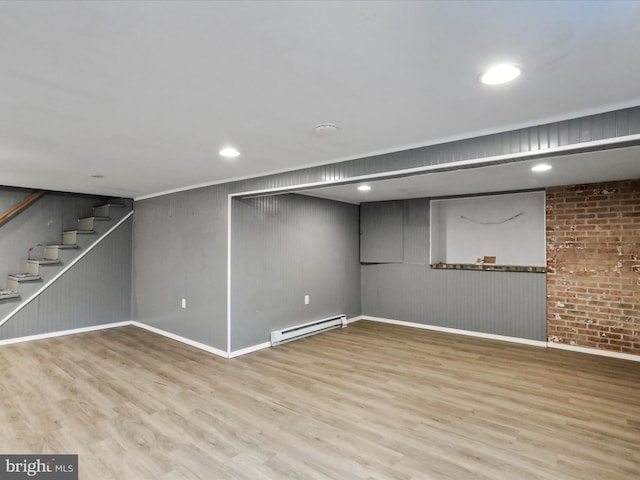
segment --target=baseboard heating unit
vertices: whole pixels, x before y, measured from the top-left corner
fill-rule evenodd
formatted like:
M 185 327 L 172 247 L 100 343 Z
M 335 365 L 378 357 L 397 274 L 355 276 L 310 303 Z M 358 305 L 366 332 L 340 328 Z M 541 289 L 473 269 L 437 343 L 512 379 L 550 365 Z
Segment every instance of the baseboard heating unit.
M 340 327 L 345 327 L 347 324 L 345 314 L 314 321 L 276 331 L 271 331 L 271 342 L 272 346 L 278 345 L 287 342 L 332 329 Z

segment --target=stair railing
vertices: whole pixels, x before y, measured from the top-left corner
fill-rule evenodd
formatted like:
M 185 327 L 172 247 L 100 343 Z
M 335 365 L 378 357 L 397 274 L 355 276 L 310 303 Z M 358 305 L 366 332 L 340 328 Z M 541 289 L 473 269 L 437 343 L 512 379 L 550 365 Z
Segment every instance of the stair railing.
M 43 195 L 47 191 L 43 190 L 38 190 L 0 216 L 0 225 L 1 225 L 27 207 Z

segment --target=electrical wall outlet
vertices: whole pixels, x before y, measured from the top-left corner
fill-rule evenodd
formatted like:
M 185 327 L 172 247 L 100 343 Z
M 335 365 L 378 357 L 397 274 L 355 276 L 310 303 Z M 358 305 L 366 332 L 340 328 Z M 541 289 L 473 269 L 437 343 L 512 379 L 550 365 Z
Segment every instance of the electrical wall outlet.
M 181 302 L 181 307 L 182 309 L 186 309 L 186 300 L 184 297 Z
M 310 301 L 310 297 L 308 294 L 304 296 L 304 303 L 305 305 L 309 305 Z

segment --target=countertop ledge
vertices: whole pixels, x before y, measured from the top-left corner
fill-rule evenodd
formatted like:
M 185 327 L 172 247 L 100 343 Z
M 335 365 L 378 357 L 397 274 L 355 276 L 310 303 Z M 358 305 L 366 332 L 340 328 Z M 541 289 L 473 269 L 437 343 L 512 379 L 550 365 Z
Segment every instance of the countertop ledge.
M 467 270 L 490 271 L 520 272 L 535 273 L 546 273 L 546 267 L 532 266 L 509 265 L 491 264 L 466 264 L 444 263 L 437 263 L 429 265 L 434 269 L 455 270 Z

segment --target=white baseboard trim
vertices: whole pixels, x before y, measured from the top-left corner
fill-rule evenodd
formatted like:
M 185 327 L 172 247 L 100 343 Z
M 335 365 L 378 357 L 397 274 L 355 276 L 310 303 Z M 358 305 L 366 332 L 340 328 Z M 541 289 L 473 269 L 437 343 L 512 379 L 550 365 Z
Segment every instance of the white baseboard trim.
M 600 350 L 596 348 L 578 347 L 580 346 L 569 345 L 552 342 L 547 342 L 547 347 L 552 348 L 570 351 L 608 357 L 640 362 L 640 355 L 629 354 L 604 350 Z
M 230 352 L 228 359 L 229 358 L 234 358 L 243 355 L 261 350 L 267 348 L 272 347 L 270 342 L 263 343 L 237 350 Z
M 363 315 L 361 319 L 377 322 L 410 327 L 423 329 L 447 333 L 457 334 L 487 339 L 503 341 L 541 347 L 547 347 L 547 342 L 500 335 L 457 329 L 403 321 L 382 318 Z
M 229 358 L 228 353 L 224 351 L 208 345 L 189 339 L 155 327 L 136 321 L 132 321 L 131 324 L 135 326 L 180 342 L 205 351 L 225 358 Z
M 361 315 L 357 316 L 346 319 L 346 323 L 347 325 L 358 321 L 361 320 L 365 319 L 365 317 Z
M 576 352 L 633 361 L 640 362 L 640 355 L 615 352 L 593 348 L 582 347 L 551 342 L 538 341 L 513 337 L 450 328 L 382 318 L 365 315 L 348 320 L 350 322 L 360 320 L 364 320 L 423 329 L 448 333 L 458 334 L 476 337 L 522 344 L 559 349 Z
M 18 343 L 40 340 L 64 336 L 84 333 L 101 330 L 133 325 L 134 322 L 130 321 L 119 322 L 113 323 L 67 330 L 34 335 L 9 339 L 4 340 L 0 340 L 0 345 L 8 345 Z
M 376 322 L 455 334 L 542 347 L 546 347 L 631 361 L 640 362 L 640 355 L 629 354 L 563 344 L 552 342 L 545 342 L 506 336 L 464 330 L 416 323 L 363 315 L 347 319 L 347 325 L 361 320 L 367 320 Z M 270 341 L 228 353 L 224 351 L 207 345 L 137 321 L 124 321 L 100 325 L 34 335 L 9 339 L 0 340 L 0 346 L 78 334 L 126 326 L 135 326 L 189 345 L 224 358 L 233 358 L 271 347 Z

